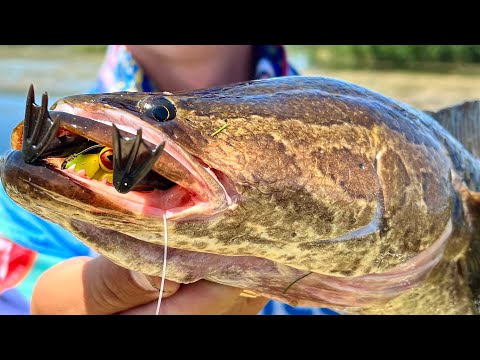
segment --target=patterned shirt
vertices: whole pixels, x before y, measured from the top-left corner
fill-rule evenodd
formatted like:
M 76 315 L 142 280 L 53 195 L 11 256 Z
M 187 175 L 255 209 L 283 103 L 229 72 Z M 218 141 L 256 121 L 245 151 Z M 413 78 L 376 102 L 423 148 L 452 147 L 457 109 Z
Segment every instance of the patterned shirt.
M 0 212 L 3 218 L 0 222 L 0 234 L 11 239 L 18 244 L 37 253 L 36 261 L 32 263 L 29 273 L 16 289 L 11 290 L 0 297 L 0 315 L 2 311 L 2 304 L 8 302 L 9 310 L 3 311 L 12 313 L 11 307 L 14 300 L 18 302 L 17 313 L 25 313 L 25 300 L 20 298 L 21 294 L 26 300 L 30 299 L 34 282 L 43 271 L 61 261 L 72 256 L 97 255 L 68 232 L 59 226 L 46 221 L 28 212 L 14 203 L 5 193 L 0 185 Z M 142 70 L 128 50 L 125 45 L 112 45 L 108 47 L 104 61 L 99 71 L 95 86 L 91 89 L 90 93 L 125 91 L 158 91 L 149 78 Z M 258 45 L 253 47 L 253 69 L 254 79 L 258 79 L 299 74 L 288 62 L 285 48 L 280 45 Z M 299 307 L 292 307 L 276 301 L 270 301 L 259 314 L 333 314 L 329 309 Z

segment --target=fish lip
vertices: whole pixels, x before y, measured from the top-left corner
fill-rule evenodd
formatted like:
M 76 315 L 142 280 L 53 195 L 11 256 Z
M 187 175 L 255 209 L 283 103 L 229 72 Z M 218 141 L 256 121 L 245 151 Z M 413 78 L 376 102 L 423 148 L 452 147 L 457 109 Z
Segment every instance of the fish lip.
M 154 127 L 143 115 L 126 110 L 104 104 L 98 110 L 98 106 L 89 109 L 86 103 L 86 110 L 75 104 L 59 99 L 51 108 L 49 112 L 51 119 L 60 119 L 60 127 L 108 147 L 112 147 L 112 123 L 124 133 L 129 133 L 134 136 L 138 127 L 142 128 L 144 140 L 153 146 L 157 146 L 165 140 L 164 152 L 153 166 L 153 170 L 191 192 L 194 196 L 199 198 L 201 203 L 199 215 L 216 215 L 236 205 L 236 197 L 231 190 L 227 191 L 214 172 L 200 164 L 196 158 L 181 147 L 158 127 Z M 22 128 L 21 123 L 15 130 L 12 136 L 12 147 L 21 150 L 21 134 Z M 72 174 L 62 171 L 58 171 L 63 175 L 72 178 Z M 179 217 L 172 214 L 166 217 L 171 219 Z M 53 166 L 42 160 L 43 165 L 51 167 Z M 101 129 L 96 132 L 94 128 Z M 82 179 L 74 179 L 78 182 Z

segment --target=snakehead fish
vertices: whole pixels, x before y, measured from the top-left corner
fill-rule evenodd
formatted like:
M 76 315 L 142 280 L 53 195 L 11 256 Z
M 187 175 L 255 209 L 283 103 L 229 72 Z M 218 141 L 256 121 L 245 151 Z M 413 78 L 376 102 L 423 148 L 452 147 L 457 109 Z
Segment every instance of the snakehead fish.
M 293 305 L 327 307 L 347 313 L 406 314 L 473 314 L 479 311 L 479 266 L 480 252 L 479 211 L 480 163 L 466 148 L 430 116 L 407 105 L 351 83 L 330 78 L 294 76 L 260 80 L 174 94 L 121 92 L 64 97 L 47 110 L 48 97 L 44 94 L 41 105 L 36 105 L 32 86 L 28 93 L 25 119 L 12 131 L 12 151 L 2 159 L 0 167 L 1 180 L 8 195 L 24 208 L 69 230 L 79 239 L 119 265 L 151 275 L 161 275 L 163 258 L 163 215 L 167 218 L 169 248 L 165 278 L 186 284 L 202 279 L 233 286 Z M 106 177 L 84 169 L 78 156 L 100 157 L 102 151 Z

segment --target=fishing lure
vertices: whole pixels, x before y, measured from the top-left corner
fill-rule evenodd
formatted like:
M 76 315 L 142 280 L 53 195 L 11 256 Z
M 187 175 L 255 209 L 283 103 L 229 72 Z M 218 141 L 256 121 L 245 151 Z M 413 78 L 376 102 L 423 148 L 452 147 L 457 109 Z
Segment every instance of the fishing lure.
M 109 184 L 113 183 L 113 149 L 105 146 L 99 153 L 87 153 L 94 149 L 102 145 L 96 145 L 76 154 L 74 154 L 66 158 L 61 167 L 63 169 L 68 169 L 78 171 L 84 170 L 88 178 L 100 181 L 106 180 Z

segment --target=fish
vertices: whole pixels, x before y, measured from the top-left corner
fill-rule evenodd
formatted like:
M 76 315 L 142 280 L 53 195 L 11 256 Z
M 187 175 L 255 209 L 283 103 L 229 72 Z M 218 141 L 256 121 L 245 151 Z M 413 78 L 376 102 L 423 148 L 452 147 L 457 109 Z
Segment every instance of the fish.
M 319 76 L 287 76 L 182 92 L 124 92 L 72 95 L 60 99 L 47 110 L 48 97 L 44 93 L 41 106 L 35 103 L 33 87 L 29 90 L 25 117 L 11 133 L 12 151 L 0 161 L 0 177 L 7 194 L 22 207 L 69 230 L 77 238 L 118 265 L 150 275 L 161 276 L 163 261 L 163 216 L 167 218 L 168 244 L 166 279 L 186 284 L 202 279 L 243 289 L 250 296 L 262 296 L 294 306 L 326 307 L 344 314 L 478 314 L 480 303 L 479 160 L 429 114 L 374 91 L 343 80 Z M 113 149 L 111 181 L 93 179 L 84 171 L 61 165 L 80 163 L 78 153 L 94 147 L 93 153 Z

